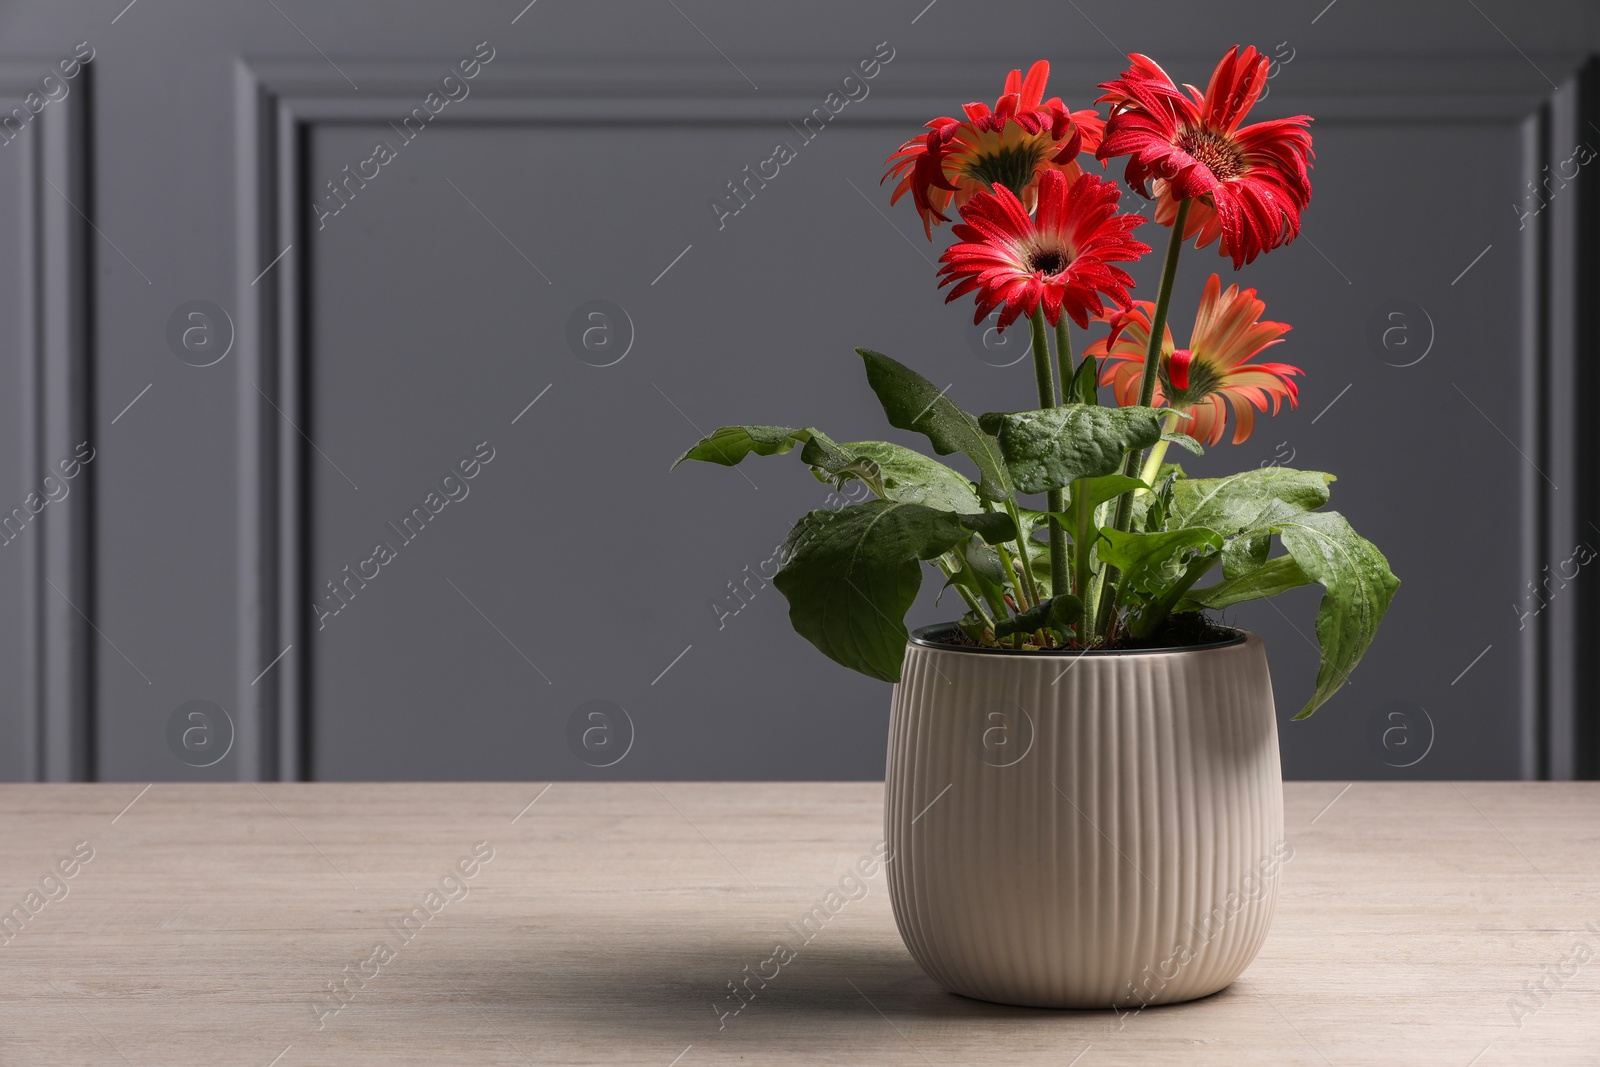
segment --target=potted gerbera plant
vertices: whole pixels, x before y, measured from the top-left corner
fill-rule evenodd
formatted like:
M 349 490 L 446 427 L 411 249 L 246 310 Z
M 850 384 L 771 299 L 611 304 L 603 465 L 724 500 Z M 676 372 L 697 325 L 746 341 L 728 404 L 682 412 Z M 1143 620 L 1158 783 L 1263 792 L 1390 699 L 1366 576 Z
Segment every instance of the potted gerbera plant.
M 1261 639 L 1220 624 L 1207 613 L 1311 583 L 1324 589 L 1316 621 L 1322 664 L 1300 719 L 1338 691 L 1369 646 L 1398 585 L 1383 556 L 1328 505 L 1331 474 L 1268 466 L 1221 478 L 1192 478 L 1168 459 L 1173 444 L 1194 453 L 1221 442 L 1231 413 L 1234 444 L 1248 437 L 1259 414 L 1297 405 L 1296 367 L 1256 358 L 1290 329 L 1269 319 L 1256 292 L 1209 277 L 1181 349 L 1168 323 L 1180 250 L 1214 246 L 1235 271 L 1294 239 L 1311 196 L 1308 116 L 1242 125 L 1268 80 L 1268 57 L 1237 46 L 1221 59 L 1205 91 L 1177 86 L 1155 62 L 1136 54 L 1122 77 L 1102 84 L 1104 115 L 1045 98 L 1048 64 L 1011 72 L 996 106 L 967 104 L 964 118 L 939 118 L 888 158 L 894 203 L 909 193 L 927 233 L 952 223 L 939 277 L 951 300 L 973 295 L 977 322 L 997 311 L 999 329 L 1029 329 L 1038 401 L 1026 410 L 969 415 L 926 378 L 886 355 L 860 349 L 867 379 L 892 426 L 924 435 L 938 456 L 965 456 L 964 471 L 892 442 L 837 442 L 813 426 L 725 425 L 683 457 L 721 464 L 794 450 L 821 480 L 863 482 L 877 499 L 806 514 L 787 538 L 776 578 L 796 630 L 836 662 L 894 683 L 886 799 L 889 880 L 896 919 L 911 954 L 946 989 L 988 1000 L 1044 1006 L 1100 1007 L 1188 1000 L 1226 987 L 1256 955 L 1269 926 L 1285 851 L 1276 716 Z M 1119 186 L 1084 168 L 1127 156 L 1125 182 L 1169 232 L 1155 301 L 1134 300 L 1127 265 L 1152 250 L 1134 236 L 1146 220 L 1118 212 Z M 908 632 L 905 621 L 928 562 L 966 606 L 959 621 Z M 1102 333 L 1074 360 L 1069 322 Z

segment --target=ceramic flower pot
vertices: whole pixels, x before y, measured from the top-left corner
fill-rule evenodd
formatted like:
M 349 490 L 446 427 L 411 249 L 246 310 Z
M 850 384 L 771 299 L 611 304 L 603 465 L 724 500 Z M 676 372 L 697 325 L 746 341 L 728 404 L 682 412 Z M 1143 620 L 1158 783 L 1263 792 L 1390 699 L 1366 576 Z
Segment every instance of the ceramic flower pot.
M 886 787 L 887 874 L 895 918 L 908 950 L 930 977 L 950 992 L 1001 1003 L 1054 1008 L 1121 1008 L 1190 1000 L 1225 988 L 1250 964 L 1265 939 L 1274 911 L 1280 866 L 1293 855 L 1283 840 L 1281 771 L 1271 683 L 1262 640 L 1242 632 L 1229 642 L 1183 650 L 1055 654 L 961 648 L 938 643 L 938 626 L 914 632 L 893 700 Z

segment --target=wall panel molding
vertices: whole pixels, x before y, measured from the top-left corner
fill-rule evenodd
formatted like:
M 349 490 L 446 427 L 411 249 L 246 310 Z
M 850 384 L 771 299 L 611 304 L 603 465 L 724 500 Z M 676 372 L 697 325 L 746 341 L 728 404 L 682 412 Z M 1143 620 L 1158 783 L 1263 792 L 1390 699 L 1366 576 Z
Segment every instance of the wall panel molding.
M 85 63 L 65 98 L 45 105 L 6 147 L 22 154 L 25 179 L 20 195 L 26 238 L 18 249 L 23 281 L 21 335 L 23 472 L 28 492 L 81 442 L 99 447 L 91 431 L 93 406 L 93 234 L 87 213 L 95 210 L 91 162 L 94 64 Z M 95 777 L 94 700 L 95 669 L 93 533 L 96 465 L 90 464 L 75 478 L 71 496 L 31 517 L 13 549 L 24 554 L 25 679 L 21 680 L 26 779 L 37 781 L 81 781 Z M 54 60 L 0 62 L 0 94 L 20 102 Z
M 1529 151 L 1525 168 L 1526 207 L 1544 204 L 1524 234 L 1528 290 L 1534 299 L 1533 366 L 1538 387 L 1531 455 L 1549 476 L 1536 501 L 1539 539 L 1527 565 L 1530 588 L 1522 592 L 1546 601 L 1527 632 L 1541 689 L 1532 698 L 1541 713 L 1537 777 L 1593 779 L 1600 776 L 1600 668 L 1595 652 L 1600 635 L 1600 593 L 1579 546 L 1600 553 L 1600 437 L 1593 412 L 1600 375 L 1594 365 L 1600 340 L 1600 186 L 1591 172 L 1600 162 L 1600 59 L 1593 58 L 1556 91 L 1529 126 Z

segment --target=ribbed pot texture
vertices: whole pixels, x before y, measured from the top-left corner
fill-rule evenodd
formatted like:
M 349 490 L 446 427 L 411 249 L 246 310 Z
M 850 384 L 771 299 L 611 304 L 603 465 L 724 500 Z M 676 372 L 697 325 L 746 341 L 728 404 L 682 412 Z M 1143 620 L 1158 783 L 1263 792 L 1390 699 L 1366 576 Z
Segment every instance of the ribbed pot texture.
M 1281 865 L 1293 855 L 1283 840 L 1282 784 L 1274 705 L 1263 643 L 1246 634 L 1236 643 L 1180 651 L 1088 654 L 1007 653 L 932 647 L 913 637 L 893 699 L 886 786 L 887 875 L 895 919 L 908 949 L 926 973 L 946 990 L 986 1001 L 1055 1008 L 1122 1008 L 1190 1000 L 1224 989 L 1253 961 L 1271 925 Z

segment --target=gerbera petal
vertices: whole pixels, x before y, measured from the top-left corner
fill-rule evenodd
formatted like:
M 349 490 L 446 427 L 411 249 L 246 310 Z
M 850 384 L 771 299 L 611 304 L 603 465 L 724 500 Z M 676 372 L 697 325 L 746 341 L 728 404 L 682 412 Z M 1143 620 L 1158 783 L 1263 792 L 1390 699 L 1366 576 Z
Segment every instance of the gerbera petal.
M 1050 66 L 1047 60 L 1038 60 L 1031 66 L 1027 75 L 1021 86 L 1019 108 L 1026 110 L 1037 109 L 1041 102 L 1050 71 Z
M 1131 189 L 1150 199 L 1153 181 L 1158 204 L 1155 220 L 1167 226 L 1174 224 L 1178 199 L 1192 201 L 1184 236 L 1201 248 L 1219 240 L 1219 252 L 1231 258 L 1236 269 L 1299 235 L 1299 214 L 1310 203 L 1311 189 L 1308 173 L 1314 154 L 1306 115 L 1240 126 L 1263 92 L 1271 61 L 1252 47 L 1233 47 L 1216 66 L 1204 93 L 1189 85 L 1187 96 L 1156 63 L 1141 55 L 1130 56 L 1130 66 L 1120 79 L 1103 84 L 1101 102 L 1113 105 L 1095 156 L 1103 161 L 1127 155 L 1126 182 Z
M 963 221 L 952 228 L 959 241 L 941 256 L 940 287 L 954 285 L 947 300 L 975 291 L 980 308 L 1003 307 L 997 328 L 1003 330 L 1021 317 L 1042 308 L 1045 319 L 1055 326 L 1064 313 L 1082 326 L 1105 310 L 1104 295 L 1119 305 L 1128 303 L 1131 277 L 1112 263 L 1134 261 L 1151 249 L 1130 236 L 1143 219 L 1114 215 L 1119 192 L 1111 182 L 1085 174 L 1069 185 L 1061 171 L 1045 171 L 1037 185 L 1038 210 L 1031 216 L 1013 191 L 1001 185 L 979 193 L 960 209 Z
M 906 142 L 887 159 L 883 180 L 896 179 L 891 204 L 909 192 L 930 240 L 933 227 L 950 220 L 947 210 L 960 209 L 980 193 L 989 192 L 999 184 L 1010 188 L 1026 212 L 1034 209 L 1038 183 L 1045 174 L 1060 171 L 1070 184 L 1083 173 L 1077 162 L 1080 151 L 1094 152 L 1100 145 L 1105 124 L 1094 111 L 1068 112 L 1059 98 L 1043 99 L 1051 67 L 1045 60 L 1032 64 L 1025 77 L 1019 68 L 1008 73 L 1003 91 L 993 106 L 977 101 L 963 107 L 964 120 L 942 117 L 928 122 L 929 134 Z

